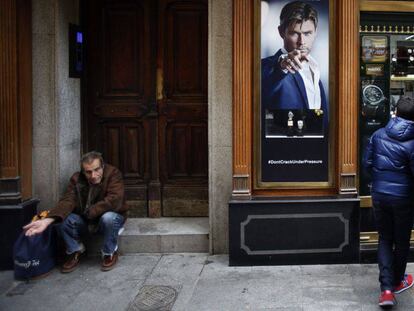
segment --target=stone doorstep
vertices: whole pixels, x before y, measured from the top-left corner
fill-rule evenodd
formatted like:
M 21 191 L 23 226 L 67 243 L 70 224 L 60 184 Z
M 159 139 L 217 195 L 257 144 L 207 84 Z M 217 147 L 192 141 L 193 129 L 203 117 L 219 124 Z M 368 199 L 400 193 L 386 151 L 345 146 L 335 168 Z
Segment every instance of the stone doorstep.
M 121 254 L 144 253 L 209 253 L 209 217 L 166 217 L 164 218 L 128 218 L 123 231 L 119 238 L 119 250 Z M 89 256 L 90 255 L 99 255 L 102 241 L 102 236 L 93 236 L 86 241 Z

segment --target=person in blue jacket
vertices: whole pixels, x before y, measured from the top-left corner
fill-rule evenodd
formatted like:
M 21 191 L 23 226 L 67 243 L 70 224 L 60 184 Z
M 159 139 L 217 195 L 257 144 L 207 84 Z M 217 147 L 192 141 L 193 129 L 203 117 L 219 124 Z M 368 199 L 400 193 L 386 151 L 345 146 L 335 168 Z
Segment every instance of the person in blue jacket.
M 300 1 L 295 1 L 287 4 L 283 7 L 280 16 L 280 24 L 278 28 L 279 34 L 283 40 L 284 44 L 283 48 L 278 50 L 275 55 L 262 59 L 261 64 L 261 95 L 262 107 L 265 109 L 312 109 L 324 114 L 325 121 L 327 120 L 328 114 L 328 110 L 325 93 L 320 77 L 320 72 L 317 61 L 310 54 L 315 39 L 317 34 L 318 14 L 315 8 L 308 3 Z
M 413 225 L 414 169 L 414 100 L 409 97 L 403 97 L 397 102 L 396 117 L 391 119 L 385 127 L 378 130 L 371 136 L 364 156 L 363 163 L 372 179 L 371 192 L 375 219 L 379 235 L 378 255 L 379 279 L 381 290 L 379 301 L 380 307 L 392 307 L 396 302 L 394 293 L 401 293 L 413 285 L 413 275 L 405 273 L 410 244 L 410 238 Z

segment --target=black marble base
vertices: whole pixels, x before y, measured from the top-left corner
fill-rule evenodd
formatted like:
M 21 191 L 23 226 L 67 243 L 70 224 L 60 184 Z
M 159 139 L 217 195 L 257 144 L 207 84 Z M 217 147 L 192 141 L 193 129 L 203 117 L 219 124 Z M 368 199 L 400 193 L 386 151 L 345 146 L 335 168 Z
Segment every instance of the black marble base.
M 229 206 L 229 264 L 234 266 L 239 265 L 277 265 L 355 263 L 359 262 L 359 199 L 355 198 L 319 197 L 315 198 L 254 200 L 244 201 L 230 201 Z
M 13 245 L 22 230 L 22 226 L 28 223 L 36 213 L 37 205 L 40 201 L 36 199 L 32 199 L 21 203 L 12 205 L 0 205 L 0 243 L 1 247 L 0 256 L 0 270 L 4 270 L 13 269 L 13 262 L 12 258 L 13 252 Z
M 14 178 L 0 178 L 0 205 L 9 205 L 18 204 L 22 201 L 21 192 L 21 186 L 20 177 L 16 177 Z

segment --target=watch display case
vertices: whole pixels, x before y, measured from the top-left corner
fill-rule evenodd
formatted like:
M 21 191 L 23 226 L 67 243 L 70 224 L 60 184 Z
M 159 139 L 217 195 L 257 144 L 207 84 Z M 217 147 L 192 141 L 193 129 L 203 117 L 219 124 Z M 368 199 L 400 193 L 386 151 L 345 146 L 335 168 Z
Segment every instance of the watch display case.
M 365 149 L 369 139 L 373 132 L 385 125 L 389 119 L 390 114 L 389 103 L 389 76 L 390 72 L 389 49 L 389 37 L 385 35 L 361 35 L 360 40 L 361 45 L 360 70 L 360 126 L 359 130 L 360 154 L 360 160 L 362 160 L 363 152 Z M 370 178 L 360 164 L 360 195 L 370 195 Z
M 383 34 L 377 35 L 368 34 L 370 35 L 361 35 L 360 80 L 360 123 L 359 131 L 360 159 L 361 161 L 365 149 L 369 139 L 374 132 L 385 125 L 388 121 L 390 116 L 389 99 L 389 77 L 390 73 L 389 48 L 389 37 Z M 370 195 L 370 177 L 360 165 L 360 195 Z
M 360 12 L 360 57 L 359 112 L 359 154 L 359 183 L 360 209 L 359 213 L 360 221 L 360 240 L 361 260 L 368 262 L 376 259 L 376 250 L 378 243 L 378 234 L 372 206 L 371 188 L 371 178 L 364 168 L 363 157 L 371 135 L 378 129 L 385 126 L 391 118 L 395 118 L 398 110 L 397 104 L 401 96 L 413 96 L 414 82 L 414 28 L 412 24 L 414 17 L 414 4 L 409 4 L 410 8 L 394 12 L 394 6 L 389 0 L 386 11 L 377 11 L 373 1 L 364 1 L 362 5 L 365 9 Z M 414 230 L 412 230 L 411 247 L 414 247 Z
M 359 133 L 360 151 L 360 161 L 361 163 L 366 146 L 371 135 L 378 129 L 386 125 L 390 118 L 395 117 L 397 102 L 401 96 L 413 96 L 414 82 L 414 35 L 410 34 L 390 33 L 361 32 L 360 41 L 360 121 Z M 365 171 L 362 164 L 360 167 L 360 193 L 361 197 L 370 195 L 370 177 Z

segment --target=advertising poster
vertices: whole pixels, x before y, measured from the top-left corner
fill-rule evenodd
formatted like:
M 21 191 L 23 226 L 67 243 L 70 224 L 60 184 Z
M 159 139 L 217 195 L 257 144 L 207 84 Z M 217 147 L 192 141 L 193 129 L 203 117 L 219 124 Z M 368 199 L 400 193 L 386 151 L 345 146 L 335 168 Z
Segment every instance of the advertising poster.
M 261 1 L 261 23 L 260 40 L 261 68 L 260 97 L 261 131 L 261 182 L 328 182 L 329 174 L 329 51 L 329 0 L 311 1 Z

